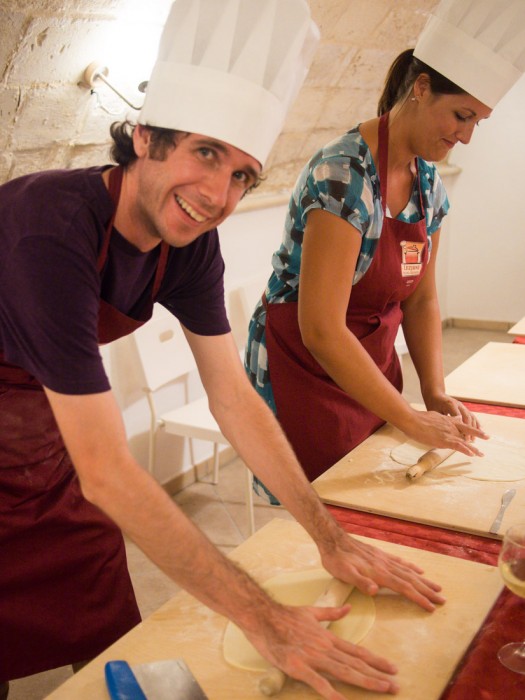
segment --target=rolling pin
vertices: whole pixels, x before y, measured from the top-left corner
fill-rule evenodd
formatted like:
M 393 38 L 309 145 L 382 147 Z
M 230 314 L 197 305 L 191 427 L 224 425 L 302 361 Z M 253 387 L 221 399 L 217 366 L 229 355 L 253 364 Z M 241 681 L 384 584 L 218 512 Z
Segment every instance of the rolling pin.
M 313 604 L 315 607 L 337 607 L 343 605 L 353 588 L 352 584 L 345 583 L 337 579 L 332 579 L 326 590 Z M 286 674 L 276 667 L 271 667 L 259 681 L 259 689 L 264 695 L 269 696 L 276 694 L 282 689 L 286 679 Z M 328 627 L 331 621 L 324 621 L 320 623 L 322 627 Z
M 417 479 L 427 472 L 430 471 L 440 464 L 453 454 L 455 450 L 449 449 L 433 449 L 424 453 L 419 459 L 416 464 L 409 467 L 406 473 L 406 477 L 409 481 L 413 481 Z

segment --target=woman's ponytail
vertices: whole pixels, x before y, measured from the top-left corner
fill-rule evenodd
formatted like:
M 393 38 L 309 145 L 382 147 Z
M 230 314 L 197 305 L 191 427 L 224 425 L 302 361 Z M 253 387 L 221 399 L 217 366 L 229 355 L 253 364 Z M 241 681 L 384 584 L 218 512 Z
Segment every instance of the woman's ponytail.
M 418 76 L 424 73 L 429 76 L 431 90 L 435 94 L 463 94 L 464 90 L 444 76 L 414 56 L 414 49 L 409 49 L 404 51 L 394 60 L 387 74 L 383 91 L 379 100 L 377 113 L 378 117 L 391 110 L 396 103 L 407 96 Z
M 413 49 L 408 49 L 403 52 L 395 59 L 390 68 L 386 77 L 383 91 L 378 104 L 378 116 L 390 111 L 394 105 L 408 90 L 410 86 L 410 78 L 414 72 L 410 70 L 414 62 L 413 55 Z

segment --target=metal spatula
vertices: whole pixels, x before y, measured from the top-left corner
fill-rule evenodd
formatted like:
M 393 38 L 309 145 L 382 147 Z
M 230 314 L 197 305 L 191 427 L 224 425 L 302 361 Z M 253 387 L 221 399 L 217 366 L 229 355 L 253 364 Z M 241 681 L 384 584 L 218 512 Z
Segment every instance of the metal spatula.
M 174 700 L 209 700 L 186 664 L 182 659 L 175 659 L 155 662 L 134 666 L 133 670 L 128 663 L 120 660 L 108 662 L 105 667 L 106 684 L 112 700 Z

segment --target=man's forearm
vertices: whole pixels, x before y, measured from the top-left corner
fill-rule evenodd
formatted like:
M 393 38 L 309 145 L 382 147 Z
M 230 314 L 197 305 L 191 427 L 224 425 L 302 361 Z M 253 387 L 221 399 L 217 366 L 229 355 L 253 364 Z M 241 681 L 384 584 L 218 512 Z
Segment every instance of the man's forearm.
M 122 421 L 111 392 L 87 396 L 65 396 L 46 390 L 65 443 L 77 471 L 85 497 L 109 516 L 163 572 L 205 604 L 248 629 L 258 626 L 255 614 L 259 615 L 271 605 L 269 598 L 250 578 L 216 548 L 173 502 L 160 486 L 134 459 L 129 451 Z
M 286 437 L 273 413 L 247 382 L 247 387 L 242 396 L 227 409 L 217 417 L 223 431 L 245 463 L 306 530 L 319 546 L 329 547 L 342 532 L 320 500 L 308 481 Z
M 90 500 L 103 510 L 123 531 L 164 573 L 207 606 L 231 619 L 244 628 L 256 629 L 259 624 L 257 617 L 269 610 L 271 603 L 264 591 L 242 570 L 218 550 L 177 506 L 154 480 L 138 465 L 131 467 L 127 465 L 121 479 L 116 478 L 90 495 Z M 126 487 L 120 490 L 116 481 L 126 481 Z

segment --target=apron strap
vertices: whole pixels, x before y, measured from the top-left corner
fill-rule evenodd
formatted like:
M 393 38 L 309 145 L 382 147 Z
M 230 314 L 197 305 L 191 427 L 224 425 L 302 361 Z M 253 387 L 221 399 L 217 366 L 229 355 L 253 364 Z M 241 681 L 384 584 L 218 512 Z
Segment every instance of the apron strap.
M 157 295 L 164 277 L 165 272 L 167 265 L 169 249 L 170 247 L 164 240 L 161 244 L 159 259 L 157 266 L 156 273 L 153 286 L 151 298 L 154 302 Z
M 382 207 L 384 216 L 386 217 L 387 197 L 387 177 L 388 155 L 388 131 L 389 111 L 380 116 L 378 131 L 378 145 L 379 167 L 380 190 Z M 418 158 L 415 158 L 416 174 L 416 181 L 418 189 L 420 212 L 423 218 L 425 217 L 425 210 L 423 205 L 422 190 L 420 180 L 420 173 L 419 169 Z
M 115 219 L 122 186 L 124 169 L 120 165 L 110 170 L 109 176 L 109 185 L 108 189 L 113 205 L 113 213 L 107 227 L 105 232 L 102 246 L 97 261 L 97 269 L 100 274 L 106 261 L 110 242 L 111 235 Z M 165 272 L 167 264 L 169 249 L 169 245 L 163 241 L 161 244 L 160 253 L 153 285 L 151 298 L 154 302 L 160 288 Z
M 105 232 L 103 242 L 97 261 L 97 269 L 100 274 L 106 261 L 112 231 L 116 215 L 121 189 L 123 177 L 123 169 L 120 165 L 110 170 L 109 177 L 109 194 L 113 203 L 113 212 Z
M 386 217 L 387 189 L 387 177 L 388 155 L 388 126 L 389 112 L 386 112 L 380 117 L 378 129 L 378 146 L 379 168 L 380 191 L 383 213 Z

